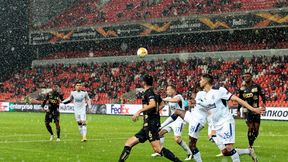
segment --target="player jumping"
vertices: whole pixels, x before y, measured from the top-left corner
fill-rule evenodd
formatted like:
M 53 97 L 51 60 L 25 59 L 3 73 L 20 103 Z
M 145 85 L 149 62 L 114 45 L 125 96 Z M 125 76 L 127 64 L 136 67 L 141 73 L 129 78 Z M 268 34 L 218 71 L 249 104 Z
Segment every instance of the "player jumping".
M 176 143 L 182 147 L 187 154 L 187 158 L 184 161 L 191 160 L 193 156 L 191 151 L 185 142 L 185 141 L 182 140 L 181 136 L 184 125 L 184 122 L 182 118 L 180 117 L 179 116 L 176 120 L 166 126 L 162 125 L 161 128 L 160 133 L 159 131 L 161 145 L 163 145 L 164 141 L 164 135 L 172 130 L 174 133 L 174 138 Z M 176 87 L 172 85 L 168 85 L 166 89 L 166 92 L 168 96 L 167 98 L 163 99 L 163 101 L 168 102 L 168 105 L 172 115 L 176 109 L 185 110 L 184 99 L 181 94 L 177 94 Z M 161 155 L 157 153 L 155 153 L 151 155 L 152 157 L 159 156 Z
M 77 82 L 75 85 L 75 91 L 72 91 L 70 95 L 67 99 L 62 102 L 65 104 L 67 104 L 73 101 L 74 105 L 74 108 L 75 118 L 78 124 L 79 129 L 82 136 L 82 142 L 86 142 L 87 140 L 87 136 L 86 138 L 87 133 L 86 114 L 86 102 L 88 106 L 88 109 L 91 109 L 91 101 L 86 91 L 82 91 L 82 86 L 81 82 Z
M 48 93 L 47 93 L 46 97 L 41 106 L 44 111 L 46 112 L 45 117 L 45 124 L 47 129 L 51 136 L 50 137 L 50 141 L 52 141 L 54 137 L 53 131 L 51 126 L 50 125 L 53 119 L 56 126 L 57 137 L 56 141 L 59 142 L 60 140 L 60 118 L 59 105 L 63 99 L 63 94 L 59 92 L 58 91 L 59 87 L 57 85 L 53 85 L 52 87 L 52 91 Z M 44 109 L 44 107 L 46 104 L 48 100 L 48 109 Z
M 159 108 L 163 102 L 159 95 L 157 95 L 154 93 L 152 85 L 153 85 L 153 80 L 152 76 L 146 75 L 145 75 L 141 77 L 141 84 L 143 87 L 145 91 L 143 95 L 142 103 L 143 107 L 133 115 L 132 120 L 135 121 L 137 120 L 141 113 L 143 113 L 143 117 L 144 121 L 143 128 L 136 134 L 127 140 L 124 147 L 119 159 L 118 162 L 124 162 L 128 157 L 131 151 L 132 147 L 133 147 L 139 143 L 143 143 L 148 140 L 151 144 L 152 147 L 154 151 L 162 155 L 168 159 L 175 162 L 180 162 L 180 160 L 169 150 L 164 147 L 161 147 L 160 140 L 158 132 L 160 125 L 160 121 Z

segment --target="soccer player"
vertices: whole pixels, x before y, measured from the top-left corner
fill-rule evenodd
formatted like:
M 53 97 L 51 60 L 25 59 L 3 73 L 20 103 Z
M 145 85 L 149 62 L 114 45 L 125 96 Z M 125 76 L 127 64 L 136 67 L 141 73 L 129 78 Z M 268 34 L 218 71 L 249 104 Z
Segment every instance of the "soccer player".
M 185 141 L 182 140 L 181 136 L 184 125 L 184 122 L 182 118 L 180 117 L 179 116 L 176 120 L 164 127 L 161 126 L 161 129 L 159 133 L 160 137 L 160 142 L 162 146 L 164 142 L 164 135 L 172 130 L 174 133 L 174 139 L 177 144 L 180 145 L 187 154 L 187 158 L 184 161 L 191 160 L 193 156 L 191 151 L 185 142 Z M 172 115 L 176 109 L 185 110 L 184 99 L 181 94 L 177 94 L 176 87 L 172 85 L 168 85 L 170 86 L 167 86 L 166 91 L 168 97 L 162 100 L 169 103 L 168 104 Z M 157 153 L 155 153 L 151 155 L 152 157 L 159 156 L 161 155 Z
M 142 103 L 143 107 L 132 116 L 132 120 L 135 122 L 137 120 L 141 113 L 143 113 L 143 117 L 144 121 L 143 128 L 137 133 L 126 141 L 125 145 L 118 161 L 119 162 L 124 162 L 128 157 L 131 151 L 132 147 L 133 147 L 139 143 L 143 143 L 148 140 L 151 144 L 152 147 L 154 151 L 162 155 L 168 159 L 175 162 L 180 162 L 180 160 L 169 150 L 164 147 L 161 147 L 159 135 L 158 131 L 160 126 L 160 120 L 159 109 L 161 106 L 163 102 L 159 95 L 157 95 L 154 93 L 152 85 L 153 85 L 153 77 L 148 75 L 145 75 L 141 77 L 141 84 L 145 91 L 143 95 Z
M 56 126 L 57 137 L 56 141 L 59 142 L 60 140 L 60 120 L 59 105 L 63 99 L 63 94 L 57 90 L 59 90 L 59 88 L 58 86 L 54 84 L 52 87 L 52 91 L 46 94 L 45 100 L 43 102 L 41 106 L 44 111 L 46 112 L 45 117 L 45 124 L 47 129 L 51 136 L 50 135 L 50 140 L 51 142 L 54 138 L 54 136 L 52 128 L 50 125 L 53 119 Z M 48 109 L 44 109 L 44 105 L 45 106 L 48 101 Z
M 245 84 L 243 85 L 242 86 L 239 91 L 239 97 L 251 105 L 256 108 L 259 107 L 259 102 L 260 96 L 261 96 L 263 104 L 262 107 L 265 107 L 266 100 L 265 93 L 261 87 L 252 80 L 252 74 L 248 72 L 244 74 L 243 77 Z M 254 150 L 253 146 L 254 142 L 256 139 L 259 133 L 260 121 L 261 118 L 259 114 L 255 114 L 255 113 L 249 110 L 248 111 L 246 118 L 246 122 L 248 127 L 248 131 L 247 135 L 249 143 L 249 147 Z M 239 105 L 238 109 L 238 113 L 240 111 L 241 105 Z
M 79 129 L 80 133 L 82 136 L 82 142 L 86 142 L 87 140 L 87 136 L 86 138 L 87 133 L 86 116 L 86 104 L 88 105 L 88 109 L 91 109 L 91 102 L 90 97 L 89 97 L 87 92 L 86 91 L 82 91 L 82 84 L 81 82 L 77 82 L 75 85 L 75 91 L 72 91 L 70 95 L 67 99 L 62 102 L 65 104 L 67 104 L 73 101 L 74 105 L 74 108 L 75 118 L 78 124 Z
M 256 114 L 260 114 L 265 112 L 265 108 L 255 108 L 250 105 L 238 97 L 232 94 L 222 87 L 213 87 L 213 77 L 208 74 L 204 74 L 201 78 L 200 82 L 200 86 L 206 93 L 204 100 L 197 100 L 196 103 L 204 107 L 208 110 L 208 114 L 211 114 L 211 121 L 213 125 L 213 129 L 216 131 L 216 135 L 220 138 L 224 146 L 221 153 L 225 156 L 230 156 L 233 162 L 240 162 L 239 155 L 246 154 L 251 154 L 253 161 L 257 161 L 255 153 L 250 149 L 243 149 L 236 151 L 233 146 L 235 142 L 235 124 L 234 119 L 232 115 L 229 111 L 227 105 L 227 101 L 231 99 L 232 100 L 236 101 L 240 104 Z

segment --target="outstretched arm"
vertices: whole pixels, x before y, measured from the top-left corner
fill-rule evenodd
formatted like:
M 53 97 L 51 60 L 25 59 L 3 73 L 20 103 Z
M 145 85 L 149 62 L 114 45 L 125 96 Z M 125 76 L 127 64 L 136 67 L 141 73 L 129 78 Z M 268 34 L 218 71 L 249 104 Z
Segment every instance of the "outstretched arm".
M 168 102 L 177 103 L 181 101 L 182 100 L 178 97 L 173 97 L 175 98 L 166 97 L 168 98 L 164 98 L 163 101 Z
M 261 114 L 265 112 L 265 108 L 255 108 L 250 105 L 246 102 L 238 97 L 234 95 L 232 95 L 231 100 L 235 100 L 236 101 L 244 107 L 257 114 Z
M 62 103 L 67 104 L 71 102 L 72 102 L 73 99 L 72 92 L 69 97 L 63 101 L 62 102 Z

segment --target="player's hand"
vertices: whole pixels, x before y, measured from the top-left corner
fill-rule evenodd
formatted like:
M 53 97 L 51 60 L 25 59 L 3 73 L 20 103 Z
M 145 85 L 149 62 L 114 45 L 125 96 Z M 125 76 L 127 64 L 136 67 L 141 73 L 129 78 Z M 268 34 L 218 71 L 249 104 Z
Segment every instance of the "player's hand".
M 162 100 L 165 102 L 169 102 L 170 97 L 167 97 Z
M 139 116 L 140 116 L 140 112 L 138 110 L 132 117 L 132 121 L 136 122 L 137 121 Z
M 266 105 L 264 104 L 263 103 L 261 107 L 266 109 Z
M 265 114 L 266 108 L 261 107 L 259 108 L 254 108 L 254 113 L 262 115 L 264 112 Z
M 240 111 L 237 111 L 237 117 L 240 117 L 241 115 Z

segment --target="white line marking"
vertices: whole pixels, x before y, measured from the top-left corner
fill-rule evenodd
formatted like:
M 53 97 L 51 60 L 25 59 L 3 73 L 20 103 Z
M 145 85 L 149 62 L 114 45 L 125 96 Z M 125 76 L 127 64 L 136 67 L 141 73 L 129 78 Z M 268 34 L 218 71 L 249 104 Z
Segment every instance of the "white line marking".
M 44 143 L 49 142 L 53 143 L 51 142 L 57 142 L 54 140 L 55 141 L 43 140 L 19 140 L 17 141 L 0 141 L 0 144 L 4 144 L 17 143 L 33 143 L 35 142 L 39 143 L 37 142 L 42 143 L 40 142 Z M 88 139 L 88 143 L 90 141 L 95 141 L 110 140 L 123 140 L 128 138 L 100 138 L 98 139 Z M 64 139 L 59 142 L 60 143 L 66 142 L 79 141 L 80 143 L 80 138 L 79 140 L 75 139 Z

